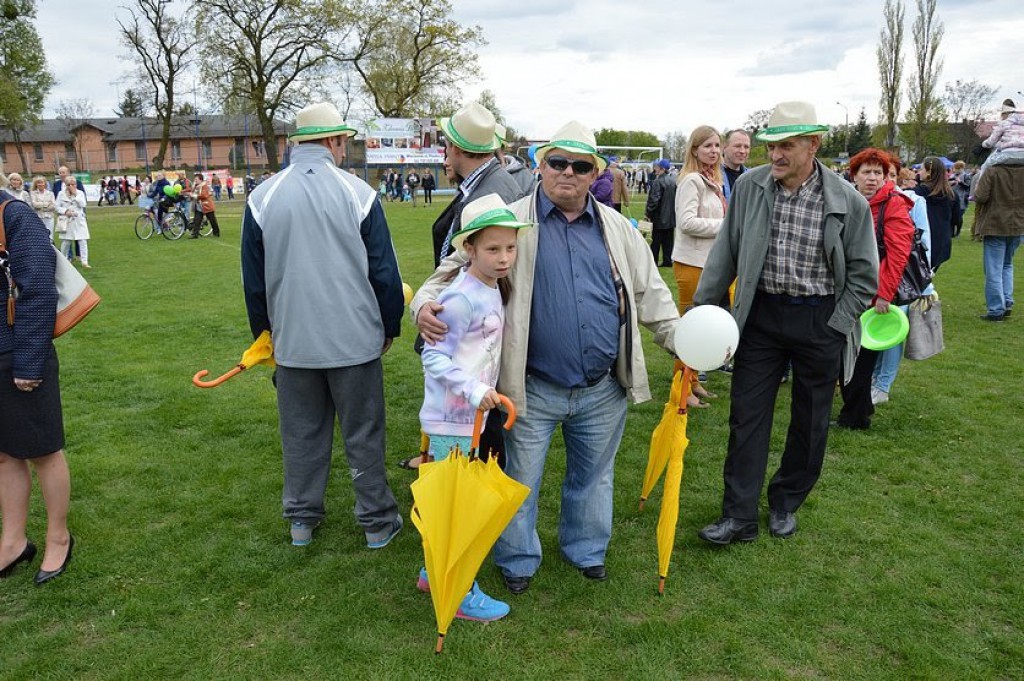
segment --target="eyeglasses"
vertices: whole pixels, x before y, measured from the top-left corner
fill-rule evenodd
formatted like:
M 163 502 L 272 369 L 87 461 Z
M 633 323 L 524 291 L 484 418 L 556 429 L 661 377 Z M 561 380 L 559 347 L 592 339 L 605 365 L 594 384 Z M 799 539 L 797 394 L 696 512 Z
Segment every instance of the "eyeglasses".
M 554 170 L 562 173 L 567 167 L 571 166 L 574 174 L 579 175 L 587 174 L 594 170 L 595 166 L 592 162 L 581 160 L 570 160 L 561 156 L 546 156 L 545 161 L 548 166 Z

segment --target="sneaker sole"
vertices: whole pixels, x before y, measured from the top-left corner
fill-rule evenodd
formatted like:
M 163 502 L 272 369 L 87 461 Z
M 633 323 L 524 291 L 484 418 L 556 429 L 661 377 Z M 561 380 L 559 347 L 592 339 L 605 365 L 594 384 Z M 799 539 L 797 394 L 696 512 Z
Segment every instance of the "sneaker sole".
M 294 546 L 307 546 L 311 544 L 312 540 L 310 539 L 292 539 L 291 544 Z
M 464 614 L 461 608 L 455 615 L 456 618 L 465 620 L 483 622 L 491 622 L 499 620 L 505 617 L 509 613 L 505 613 L 501 615 L 489 618 L 474 617 Z
M 404 523 L 399 523 L 392 533 L 382 540 L 377 542 L 367 542 L 367 548 L 373 550 L 381 549 L 387 546 L 400 532 L 403 529 Z

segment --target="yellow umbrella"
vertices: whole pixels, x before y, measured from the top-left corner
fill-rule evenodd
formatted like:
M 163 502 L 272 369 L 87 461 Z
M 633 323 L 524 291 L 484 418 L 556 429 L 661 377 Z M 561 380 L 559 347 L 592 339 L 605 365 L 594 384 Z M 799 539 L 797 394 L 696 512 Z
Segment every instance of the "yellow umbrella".
M 664 406 L 662 418 L 652 435 L 647 466 L 643 482 L 639 507 L 642 511 L 645 502 L 664 471 L 669 460 L 670 454 L 682 442 L 685 449 L 686 433 L 685 407 L 690 388 L 689 382 L 690 376 L 689 370 L 680 370 L 675 373 L 668 402 Z M 684 414 L 683 420 L 678 418 L 678 414 Z
M 656 535 L 657 539 L 659 563 L 659 594 L 663 594 L 674 545 L 679 509 L 680 484 L 682 479 L 684 454 L 689 442 L 686 435 L 687 422 L 686 399 L 690 391 L 692 370 L 687 367 L 675 374 L 669 400 L 665 406 L 662 419 L 652 435 L 648 466 L 641 499 L 641 507 L 663 471 L 667 469 Z
M 233 376 L 257 364 L 265 364 L 269 366 L 275 366 L 273 355 L 273 348 L 270 331 L 264 330 L 256 340 L 244 353 L 239 364 L 218 378 L 208 381 L 201 380 L 210 372 L 206 370 L 201 370 L 194 375 L 192 381 L 196 387 L 205 388 L 216 387 Z
M 500 468 L 494 456 L 483 462 L 471 452 L 469 457 L 455 450 L 443 460 L 420 465 L 418 478 L 411 486 L 414 502 L 412 520 L 422 536 L 426 571 L 430 579 L 430 591 L 438 627 L 438 640 L 434 652 L 441 653 L 446 633 L 487 554 L 529 493 L 529 488 L 508 477 Z M 516 416 L 511 401 L 503 397 L 502 401 L 509 410 L 509 417 L 505 427 L 510 428 Z M 478 442 L 480 421 L 478 417 L 473 441 Z

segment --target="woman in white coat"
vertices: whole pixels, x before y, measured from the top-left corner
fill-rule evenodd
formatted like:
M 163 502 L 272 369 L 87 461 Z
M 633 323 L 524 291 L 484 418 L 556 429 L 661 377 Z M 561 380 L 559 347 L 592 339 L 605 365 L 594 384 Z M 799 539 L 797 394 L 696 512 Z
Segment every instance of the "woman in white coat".
M 86 199 L 84 193 L 78 190 L 75 182 L 69 182 L 64 184 L 56 199 L 57 225 L 57 232 L 61 239 L 61 252 L 70 260 L 74 242 L 78 243 L 82 267 L 89 268 L 88 259 L 88 241 L 90 237 L 89 231 L 85 216 Z
M 683 167 L 680 172 L 675 199 L 676 223 L 672 256 L 674 273 L 678 288 L 678 308 L 681 315 L 693 304 L 693 299 L 707 256 L 724 220 L 726 203 L 722 187 L 721 152 L 721 136 L 712 126 L 702 125 L 693 130 L 690 136 Z M 698 398 L 711 396 L 694 380 L 689 406 L 706 406 Z

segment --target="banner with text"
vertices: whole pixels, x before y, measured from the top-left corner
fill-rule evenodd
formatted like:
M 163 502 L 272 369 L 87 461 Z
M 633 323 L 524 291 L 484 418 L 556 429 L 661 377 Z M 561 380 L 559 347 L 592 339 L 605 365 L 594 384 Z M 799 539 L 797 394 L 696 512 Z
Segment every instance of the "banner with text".
M 437 130 L 432 119 L 410 119 L 382 118 L 367 122 L 365 127 L 366 163 L 371 164 L 441 164 L 444 158 L 444 143 L 439 144 Z

